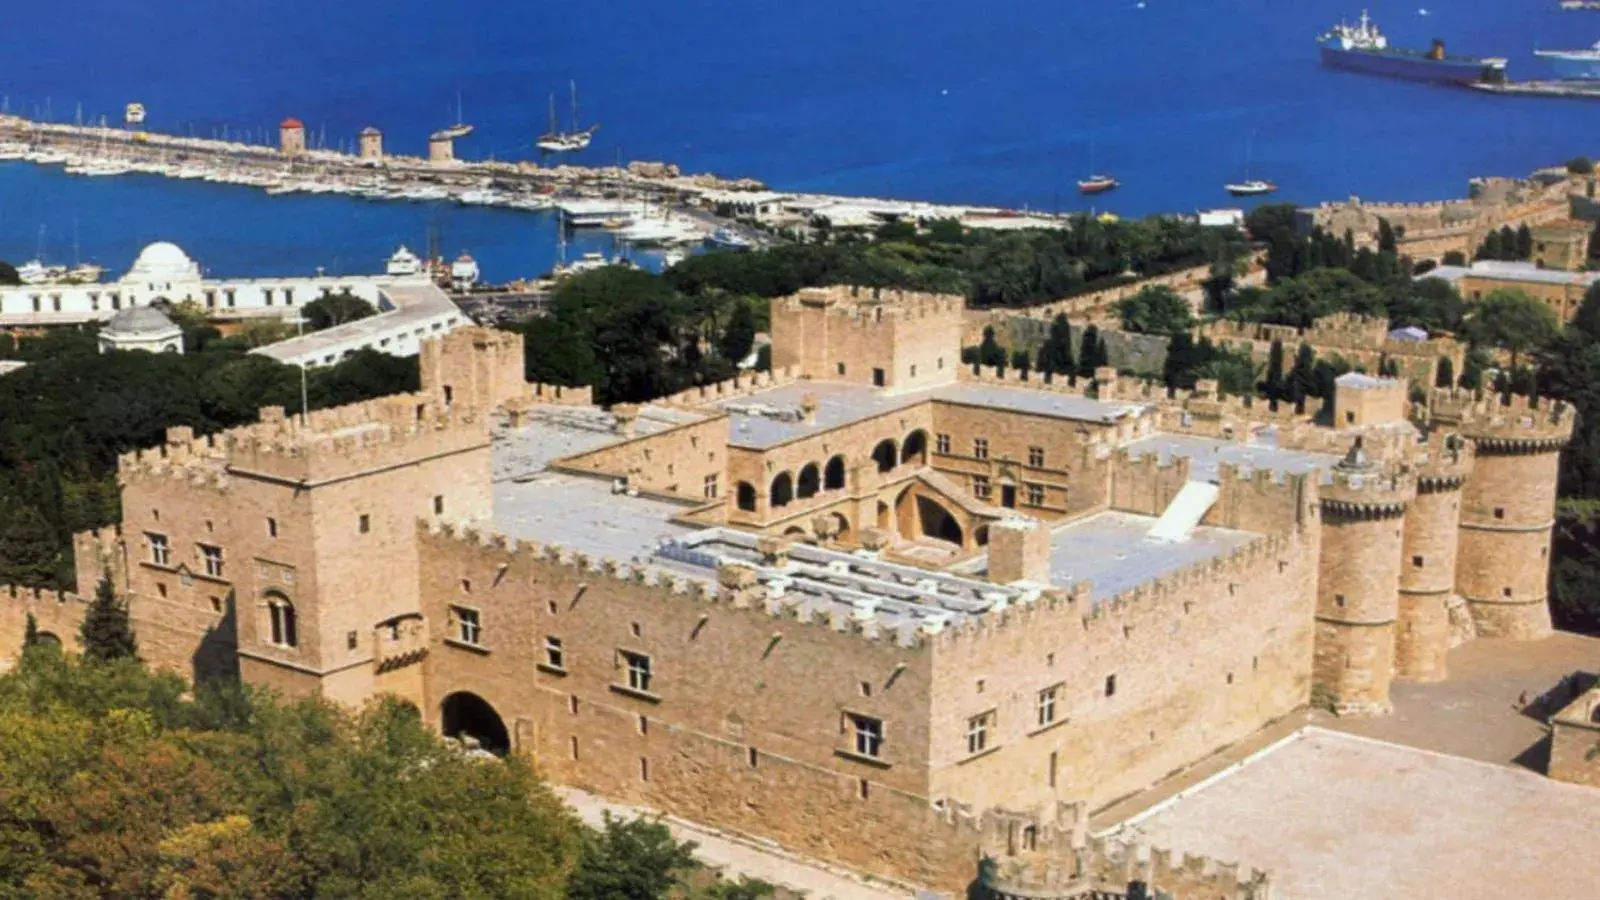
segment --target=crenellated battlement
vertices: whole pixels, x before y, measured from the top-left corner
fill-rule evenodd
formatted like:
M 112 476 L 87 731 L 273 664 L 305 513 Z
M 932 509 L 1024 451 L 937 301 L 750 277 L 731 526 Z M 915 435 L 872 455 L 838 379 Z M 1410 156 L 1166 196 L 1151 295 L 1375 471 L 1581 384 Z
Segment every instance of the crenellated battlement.
M 802 288 L 795 294 L 774 301 L 774 307 L 792 313 L 803 307 L 824 309 L 830 318 L 849 320 L 855 326 L 869 328 L 884 322 L 913 320 L 933 316 L 960 316 L 966 302 L 962 296 L 865 287 L 853 285 Z
M 1419 492 L 1429 493 L 1460 488 L 1472 471 L 1476 456 L 1474 444 L 1453 431 L 1437 429 L 1428 433 L 1410 447 L 1409 465 L 1416 473 Z
M 25 587 L 13 585 L 0 585 L 0 601 L 33 605 L 46 605 L 65 606 L 75 604 L 87 604 L 89 599 L 75 592 L 63 591 L 33 587 Z
M 436 521 L 418 524 L 427 536 L 483 552 L 488 558 L 484 562 L 514 568 L 517 564 L 561 567 L 585 579 L 608 578 L 662 602 L 691 602 L 715 605 L 773 619 L 785 619 L 849 635 L 899 651 L 928 647 L 925 630 L 916 622 L 887 623 L 875 615 L 863 615 L 838 603 L 810 603 L 796 595 L 787 595 L 762 583 L 755 567 L 727 563 L 717 567 L 715 581 L 678 575 L 638 560 L 623 561 L 591 555 L 558 545 L 521 540 L 470 526 L 456 526 Z
M 1407 465 L 1393 461 L 1380 461 L 1367 456 L 1363 440 L 1359 439 L 1351 447 L 1344 459 L 1330 470 L 1330 481 L 1319 486 L 1320 500 L 1325 511 L 1348 518 L 1363 519 L 1393 518 L 1404 515 L 1406 507 L 1417 495 L 1417 476 Z
M 1568 402 L 1541 397 L 1536 404 L 1527 397 L 1515 395 L 1504 398 L 1497 394 L 1451 388 L 1433 390 L 1414 411 L 1414 417 L 1428 423 L 1450 426 L 1475 443 L 1479 452 L 1506 453 L 1540 453 L 1558 450 L 1570 441 L 1576 418 L 1576 410 Z
M 770 371 L 741 372 L 730 379 L 687 389 L 661 398 L 653 402 L 669 407 L 694 409 L 708 405 L 724 399 L 746 396 L 772 388 L 793 383 L 801 379 L 799 373 L 792 365 Z

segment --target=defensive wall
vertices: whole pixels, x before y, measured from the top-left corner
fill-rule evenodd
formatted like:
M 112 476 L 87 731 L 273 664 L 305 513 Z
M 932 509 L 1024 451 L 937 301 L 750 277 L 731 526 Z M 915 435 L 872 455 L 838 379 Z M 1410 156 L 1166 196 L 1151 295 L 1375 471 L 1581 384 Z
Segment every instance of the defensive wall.
M 964 301 L 958 296 L 838 286 L 800 289 L 795 295 L 775 300 L 771 304 L 772 368 L 790 367 L 835 381 L 871 385 L 889 390 L 908 390 L 950 382 L 959 364 L 960 335 Z
M 1420 385 L 1434 385 L 1440 359 L 1450 358 L 1454 372 L 1462 371 L 1466 346 L 1450 338 L 1432 338 L 1421 342 L 1390 339 L 1387 319 L 1344 313 L 1338 313 L 1315 320 L 1310 328 L 1260 323 L 1244 323 L 1223 319 L 1207 323 L 1195 329 L 1194 338 L 1209 338 L 1214 344 L 1248 352 L 1257 363 L 1267 360 L 1274 340 L 1283 346 L 1285 369 L 1291 368 L 1300 345 L 1309 344 L 1320 358 L 1338 357 L 1367 372 L 1377 373 L 1384 362 L 1393 361 L 1398 367 L 1400 376 Z
M 1548 775 L 1556 779 L 1600 788 L 1600 683 L 1596 683 L 1585 692 L 1580 693 L 1572 702 L 1551 718 L 1552 741 Z

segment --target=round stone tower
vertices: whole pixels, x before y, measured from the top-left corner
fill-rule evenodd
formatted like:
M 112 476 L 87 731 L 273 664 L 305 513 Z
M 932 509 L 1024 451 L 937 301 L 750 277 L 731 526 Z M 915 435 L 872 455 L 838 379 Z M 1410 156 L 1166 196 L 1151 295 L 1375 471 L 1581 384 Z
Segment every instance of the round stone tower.
M 1552 629 L 1547 602 L 1550 538 L 1553 524 L 1560 450 L 1570 441 L 1575 415 L 1569 404 L 1545 399 L 1535 408 L 1524 397 L 1514 397 L 1505 405 L 1494 395 L 1483 398 L 1443 391 L 1434 394 L 1431 412 L 1434 420 L 1451 423 L 1474 444 L 1476 459 L 1462 489 L 1456 589 L 1466 601 L 1478 636 L 1533 640 L 1549 634 Z
M 1404 516 L 1416 492 L 1415 478 L 1408 471 L 1382 467 L 1367 456 L 1359 437 L 1343 461 L 1334 467 L 1330 483 L 1320 485 L 1322 524 L 1313 673 L 1313 701 L 1328 704 L 1340 715 L 1389 713 L 1389 691 L 1395 665 L 1395 624 L 1398 617 Z
M 1429 435 L 1424 449 L 1411 460 L 1417 475 L 1417 492 L 1405 515 L 1403 555 L 1400 578 L 1398 616 L 1395 632 L 1395 676 L 1400 679 L 1427 682 L 1443 680 L 1447 674 L 1447 654 L 1451 644 L 1450 601 L 1455 593 L 1461 488 L 1472 468 L 1474 457 L 1471 443 L 1453 432 L 1435 431 Z

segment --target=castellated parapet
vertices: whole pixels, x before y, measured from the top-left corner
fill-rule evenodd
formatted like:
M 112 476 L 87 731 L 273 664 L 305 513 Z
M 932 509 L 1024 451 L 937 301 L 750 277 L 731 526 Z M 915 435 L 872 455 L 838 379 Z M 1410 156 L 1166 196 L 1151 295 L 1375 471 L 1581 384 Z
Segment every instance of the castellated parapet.
M 1317 699 L 1341 714 L 1387 713 L 1390 709 L 1389 688 L 1393 678 L 1404 516 L 1418 489 L 1414 473 L 1394 464 L 1381 464 L 1368 457 L 1359 439 L 1331 474 L 1331 482 L 1320 486 L 1323 523 L 1318 585 L 1316 639 L 1313 669 Z
M 1423 416 L 1457 430 L 1474 444 L 1475 462 L 1460 495 L 1460 526 L 1456 590 L 1466 601 L 1476 632 L 1481 636 L 1537 639 L 1552 631 L 1547 602 L 1550 538 L 1553 525 L 1560 451 L 1569 443 L 1577 414 L 1568 403 L 1543 399 L 1536 404 L 1524 397 L 1512 396 L 1507 403 L 1497 396 L 1454 390 L 1438 390 L 1429 395 Z
M 806 288 L 772 303 L 773 368 L 793 367 L 801 376 L 877 386 L 890 390 L 906 390 L 952 383 L 957 377 L 964 302 L 960 296 L 885 290 L 852 286 Z

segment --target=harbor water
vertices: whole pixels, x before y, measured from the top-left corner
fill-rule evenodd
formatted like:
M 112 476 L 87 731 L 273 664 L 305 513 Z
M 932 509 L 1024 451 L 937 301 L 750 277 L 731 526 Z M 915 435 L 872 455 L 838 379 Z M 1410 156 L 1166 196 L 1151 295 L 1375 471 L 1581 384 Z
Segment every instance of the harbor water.
M 457 146 L 464 158 L 537 159 L 531 140 L 546 127 L 550 93 L 565 121 L 567 81 L 578 82 L 581 119 L 603 126 L 578 161 L 665 160 L 694 171 L 760 178 L 777 188 L 1053 209 L 1095 208 L 1130 215 L 1234 205 L 1221 186 L 1249 175 L 1278 183 L 1277 200 L 1307 202 L 1348 197 L 1420 201 L 1459 196 L 1472 175 L 1515 175 L 1595 148 L 1592 108 L 1326 70 L 1319 63 L 1315 35 L 1366 6 L 1395 46 L 1420 47 L 1440 37 L 1453 53 L 1509 56 L 1512 78 L 1549 77 L 1534 48 L 1583 47 L 1600 37 L 1600 15 L 1491 0 L 1281 4 L 1263 0 L 1020 0 L 983 6 L 944 0 L 815 0 L 799 5 L 690 0 L 681 3 L 471 0 L 445 5 L 414 0 L 345 0 L 336 4 L 242 4 L 213 0 L 112 0 L 88 14 L 68 4 L 18 4 L 0 38 L 0 88 L 14 112 L 64 121 L 118 119 L 129 100 L 148 107 L 148 128 L 181 134 L 274 137 L 277 121 L 292 114 L 329 147 L 352 141 L 361 126 L 376 125 L 394 151 L 422 153 L 427 133 L 454 122 L 457 100 L 477 131 Z M 379 203 L 332 195 L 267 197 L 259 189 L 135 176 L 84 179 L 14 161 L 0 165 L 0 260 L 32 259 L 45 226 L 46 259 L 69 264 L 77 252 L 118 272 L 152 239 L 174 240 L 218 276 L 375 270 L 398 242 L 422 248 L 431 225 L 446 255 L 470 249 L 492 280 L 537 274 L 556 258 L 554 216 L 417 203 Z M 1124 187 L 1090 201 L 1073 188 L 1092 168 L 1114 174 Z M 608 245 L 596 235 L 574 250 Z

